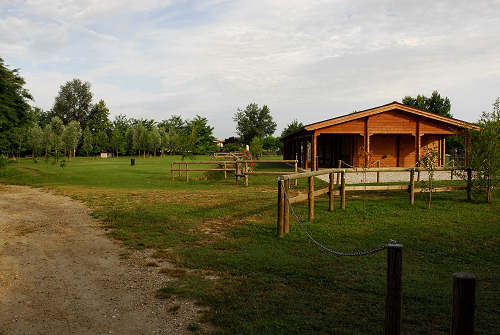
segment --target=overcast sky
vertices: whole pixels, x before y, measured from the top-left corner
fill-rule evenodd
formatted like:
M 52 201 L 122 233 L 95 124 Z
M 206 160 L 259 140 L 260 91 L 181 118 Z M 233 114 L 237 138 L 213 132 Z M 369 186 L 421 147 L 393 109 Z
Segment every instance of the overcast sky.
M 490 111 L 495 98 L 500 96 L 500 0 L 450 1 L 310 1 L 262 1 L 92 0 L 72 1 L 0 0 L 0 55 L 10 67 L 20 68 L 37 106 L 50 110 L 60 86 L 75 77 L 91 83 L 95 101 L 103 98 L 114 116 L 121 114 L 136 118 L 166 119 L 175 113 L 189 119 L 198 114 L 207 117 L 217 138 L 233 136 L 235 127 L 232 117 L 237 108 L 252 102 L 268 105 L 278 126 L 276 136 L 294 119 L 310 123 L 402 99 L 406 95 L 431 94 L 434 89 L 451 99 L 454 117 L 468 121 L 476 121 L 482 111 Z

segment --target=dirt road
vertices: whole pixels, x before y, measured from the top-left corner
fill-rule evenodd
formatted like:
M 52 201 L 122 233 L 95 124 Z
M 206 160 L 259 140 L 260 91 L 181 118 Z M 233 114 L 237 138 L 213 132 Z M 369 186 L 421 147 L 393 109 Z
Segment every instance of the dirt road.
M 154 297 L 155 292 L 168 279 L 158 272 L 158 267 L 146 266 L 149 257 L 143 252 L 133 252 L 108 239 L 84 205 L 67 197 L 53 195 L 41 190 L 27 187 L 0 185 L 0 334 L 188 334 L 187 326 L 200 318 L 200 309 L 191 302 L 178 300 L 159 300 Z

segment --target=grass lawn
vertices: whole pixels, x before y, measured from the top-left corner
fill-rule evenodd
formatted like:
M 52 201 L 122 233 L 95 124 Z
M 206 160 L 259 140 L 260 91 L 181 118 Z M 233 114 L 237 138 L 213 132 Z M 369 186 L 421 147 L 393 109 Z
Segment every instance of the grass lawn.
M 189 184 L 181 178 L 171 181 L 170 162 L 180 157 L 136 159 L 136 165 L 131 167 L 129 158 L 95 160 L 82 158 L 68 162 L 66 167 L 28 160 L 11 163 L 0 182 L 48 188 L 84 201 L 109 230 L 111 236 L 134 248 L 156 248 L 156 257 L 168 258 L 180 268 L 169 273 L 178 279 L 168 283 L 158 294 L 162 297 L 177 295 L 193 298 L 212 308 L 206 318 L 220 327 L 220 334 L 383 334 L 386 263 L 386 252 L 364 257 L 337 257 L 324 252 L 309 242 L 290 217 L 291 232 L 282 239 L 276 238 L 276 176 L 250 176 L 250 187 L 234 184 L 234 175 L 225 180 L 222 173 L 191 173 Z M 451 308 L 452 273 L 461 271 L 474 272 L 477 278 L 476 334 L 500 334 L 500 203 L 465 202 L 465 192 L 433 194 L 433 208 L 426 209 L 425 194 L 417 194 L 416 207 L 409 206 L 407 192 L 365 193 L 348 194 L 347 209 L 341 212 L 337 201 L 334 214 L 329 212 L 327 198 L 317 198 L 314 223 L 307 222 L 307 208 L 305 202 L 293 206 L 313 236 L 330 248 L 345 251 L 371 249 L 387 243 L 391 238 L 403 244 L 403 334 L 449 334 Z M 298 189 L 306 189 L 305 180 L 299 183 Z M 327 184 L 317 180 L 316 188 Z M 285 169 L 266 165 L 265 169 Z M 206 156 L 195 159 L 207 160 Z

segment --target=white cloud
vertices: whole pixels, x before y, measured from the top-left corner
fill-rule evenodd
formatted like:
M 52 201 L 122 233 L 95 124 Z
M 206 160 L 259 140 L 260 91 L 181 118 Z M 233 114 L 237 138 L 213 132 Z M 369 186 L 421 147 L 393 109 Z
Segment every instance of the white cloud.
M 233 132 L 232 115 L 237 107 L 252 102 L 269 105 L 280 130 L 295 117 L 307 123 L 400 99 L 406 95 L 429 94 L 435 89 L 451 98 L 455 114 L 460 118 L 473 121 L 499 95 L 500 69 L 500 46 L 497 42 L 500 31 L 500 4 L 496 1 L 421 1 L 417 2 L 397 1 L 194 1 L 60 1 L 48 5 L 44 1 L 10 2 L 4 15 L 0 14 L 0 47 L 8 63 L 24 69 L 32 92 L 45 109 L 50 107 L 59 85 L 76 76 L 92 83 L 96 97 L 105 99 L 114 114 L 125 113 L 133 117 L 165 118 L 172 114 L 183 114 L 186 118 L 199 114 L 209 117 L 218 136 L 230 136 Z M 462 98 L 465 91 L 470 99 Z

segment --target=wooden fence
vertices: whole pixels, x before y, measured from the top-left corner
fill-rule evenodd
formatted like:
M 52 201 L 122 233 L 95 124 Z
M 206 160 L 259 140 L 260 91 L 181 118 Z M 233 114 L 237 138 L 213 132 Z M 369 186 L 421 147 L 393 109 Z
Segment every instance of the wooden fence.
M 196 172 L 224 171 L 224 178 L 227 179 L 227 173 L 231 172 L 235 174 L 235 180 L 237 185 L 240 178 L 244 178 L 246 187 L 248 186 L 249 180 L 249 176 L 254 175 L 276 175 L 297 174 L 298 170 L 297 160 L 246 160 L 224 161 L 217 161 L 175 161 L 171 163 L 171 177 L 174 181 L 177 171 L 177 176 L 181 178 L 184 173 L 186 183 L 189 181 L 189 172 Z M 283 163 L 294 164 L 293 171 L 251 171 L 251 167 L 261 164 L 285 164 Z M 208 168 L 204 167 L 198 168 L 191 168 L 190 165 L 214 165 L 218 166 L 213 168 Z
M 236 163 L 235 161 L 175 161 L 171 163 L 171 174 L 172 182 L 175 178 L 176 172 L 178 172 L 178 177 L 182 177 L 183 171 L 185 176 L 185 181 L 188 182 L 189 180 L 189 172 L 197 172 L 220 171 L 224 171 L 224 178 L 227 179 L 227 173 L 236 171 L 235 167 Z M 205 168 L 207 167 L 199 168 L 189 168 L 190 165 L 215 165 L 218 167 L 212 168 Z
M 422 191 L 422 188 L 415 187 L 415 173 L 428 170 L 421 168 L 382 168 L 362 169 L 358 168 L 342 169 L 335 168 L 316 171 L 280 176 L 278 180 L 278 205 L 277 228 L 277 235 L 280 237 L 289 232 L 289 205 L 308 200 L 308 218 L 310 221 L 314 220 L 314 202 L 316 197 L 326 194 L 329 196 L 329 205 L 328 210 L 333 212 L 335 197 L 340 197 L 340 205 L 341 209 L 345 209 L 346 205 L 346 192 L 351 191 L 408 191 L 410 204 L 414 205 L 416 191 Z M 357 185 L 347 186 L 345 180 L 346 173 L 369 173 L 372 172 L 380 173 L 397 172 L 409 172 L 409 184 L 397 185 Z M 434 171 L 448 171 L 455 172 L 461 170 L 467 171 L 467 186 L 455 186 L 433 187 L 432 192 L 443 192 L 459 190 L 467 190 L 467 199 L 471 201 L 472 187 L 472 173 L 471 169 L 459 168 L 434 168 Z M 299 194 L 293 197 L 289 197 L 289 181 L 298 179 L 308 178 L 308 192 Z M 314 189 L 314 176 L 329 175 L 329 183 L 328 187 L 317 190 Z M 335 173 L 340 173 L 340 189 L 334 189 L 334 177 Z
M 217 159 L 222 159 L 224 160 L 231 159 L 235 160 L 240 159 L 244 156 L 244 153 L 240 152 L 214 152 L 212 158 Z

